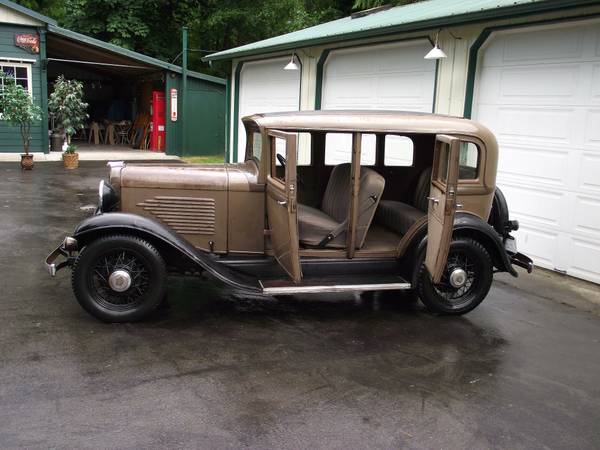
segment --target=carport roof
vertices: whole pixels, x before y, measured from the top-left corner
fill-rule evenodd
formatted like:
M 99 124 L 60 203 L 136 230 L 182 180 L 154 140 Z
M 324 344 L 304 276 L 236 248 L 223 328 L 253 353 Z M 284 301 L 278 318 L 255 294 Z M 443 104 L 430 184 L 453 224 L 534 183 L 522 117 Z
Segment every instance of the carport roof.
M 205 60 L 226 60 L 234 58 L 280 51 L 353 39 L 371 37 L 394 32 L 408 32 L 494 19 L 498 19 L 565 8 L 597 4 L 597 0 L 463 0 L 459 1 L 441 0 L 429 0 L 377 11 L 357 17 L 347 17 L 264 40 L 212 54 L 207 56 Z
M 67 39 L 77 45 L 92 47 L 96 49 L 113 55 L 119 58 L 117 62 L 121 64 L 127 61 L 135 62 L 149 68 L 156 68 L 168 70 L 178 73 L 182 73 L 182 67 L 130 50 L 63 28 L 56 25 L 48 24 L 48 30 L 49 36 L 53 35 L 62 38 Z M 224 79 L 208 75 L 193 71 L 188 71 L 188 76 L 219 84 L 227 84 Z

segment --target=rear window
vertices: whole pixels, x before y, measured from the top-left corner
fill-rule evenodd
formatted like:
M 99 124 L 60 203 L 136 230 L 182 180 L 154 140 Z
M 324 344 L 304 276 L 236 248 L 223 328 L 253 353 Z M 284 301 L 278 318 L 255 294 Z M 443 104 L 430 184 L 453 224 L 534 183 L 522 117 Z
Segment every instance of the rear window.
M 459 161 L 459 179 L 464 180 L 470 180 L 477 179 L 479 170 L 480 160 L 480 149 L 475 143 L 469 142 L 461 142 Z
M 252 135 L 252 157 L 256 159 L 259 163 L 262 157 L 262 137 L 260 133 L 255 131 Z
M 327 133 L 325 139 L 325 165 L 335 165 L 347 163 L 351 163 L 352 157 L 352 133 Z M 375 165 L 376 145 L 376 134 L 362 134 L 361 155 L 361 165 L 370 166 Z
M 396 135 L 385 135 L 384 160 L 384 166 L 412 166 L 414 158 L 414 143 L 409 137 Z

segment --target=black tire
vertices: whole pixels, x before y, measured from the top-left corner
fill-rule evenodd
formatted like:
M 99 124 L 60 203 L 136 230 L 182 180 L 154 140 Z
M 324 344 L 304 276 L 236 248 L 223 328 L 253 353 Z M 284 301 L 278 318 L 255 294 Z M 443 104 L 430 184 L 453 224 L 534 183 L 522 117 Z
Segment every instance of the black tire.
M 493 264 L 490 256 L 485 247 L 475 240 L 467 238 L 459 238 L 451 242 L 447 266 L 442 277 L 442 281 L 437 285 L 433 284 L 428 272 L 423 263 L 426 252 L 423 252 L 420 258 L 417 289 L 418 296 L 427 308 L 433 313 L 448 315 L 461 315 L 469 312 L 479 305 L 489 292 L 493 278 Z M 460 267 L 467 271 L 467 281 L 465 285 L 458 289 L 451 286 L 448 280 L 449 273 L 456 267 Z
M 157 250 L 149 243 L 141 238 L 125 235 L 114 235 L 100 238 L 85 246 L 75 262 L 72 273 L 72 286 L 78 302 L 88 313 L 105 322 L 126 322 L 139 321 L 152 313 L 166 296 L 166 267 L 163 259 Z M 126 270 L 131 278 L 131 286 L 123 292 L 114 291 L 108 283 L 108 276 L 116 270 Z

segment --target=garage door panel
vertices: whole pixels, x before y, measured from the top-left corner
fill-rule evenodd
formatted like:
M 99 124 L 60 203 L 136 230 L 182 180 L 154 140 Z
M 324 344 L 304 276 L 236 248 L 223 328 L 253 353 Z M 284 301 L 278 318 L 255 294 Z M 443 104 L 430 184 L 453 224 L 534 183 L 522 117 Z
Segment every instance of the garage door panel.
M 600 155 L 585 152 L 582 156 L 578 187 L 583 190 L 600 191 Z
M 430 48 L 429 43 L 419 42 L 397 43 L 331 51 L 324 68 L 322 108 L 327 109 L 387 109 L 431 112 L 433 107 L 433 95 L 435 79 L 435 62 L 422 58 Z
M 506 184 L 500 181 L 499 184 L 507 200 L 512 215 L 527 219 L 528 222 L 537 222 L 545 226 L 553 226 L 558 230 L 560 226 L 563 198 L 563 194 L 559 193 L 553 193 L 549 191 Z
M 596 241 L 586 240 L 577 238 L 573 238 L 570 245 L 571 253 L 571 263 L 567 269 L 567 273 L 598 283 L 600 282 L 600 244 Z
M 575 205 L 575 212 L 573 218 L 573 225 L 574 231 L 593 238 L 600 239 L 600 199 L 583 196 L 576 196 Z
M 509 178 L 527 184 L 551 184 L 555 188 L 567 187 L 567 174 L 565 168 L 569 160 L 569 152 L 556 150 L 552 151 L 527 148 L 520 146 L 514 146 L 504 145 L 502 153 L 500 155 L 500 161 L 498 173 L 498 179 Z M 544 159 L 545 170 L 540 173 L 539 166 L 541 159 Z
M 529 28 L 494 34 L 480 59 L 481 63 L 476 82 L 474 117 L 490 127 L 498 139 L 500 151 L 497 183 L 506 195 L 511 215 L 522 223 L 517 234 L 521 251 L 532 256 L 536 264 L 553 269 L 566 270 L 569 274 L 600 283 L 600 21 L 586 23 L 575 22 L 544 27 Z

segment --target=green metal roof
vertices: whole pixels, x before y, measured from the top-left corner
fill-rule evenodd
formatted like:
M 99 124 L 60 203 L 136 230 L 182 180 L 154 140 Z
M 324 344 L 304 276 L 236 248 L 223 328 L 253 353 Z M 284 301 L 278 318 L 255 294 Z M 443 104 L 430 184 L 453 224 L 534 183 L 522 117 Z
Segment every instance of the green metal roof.
M 599 0 L 432 0 L 428 0 L 376 12 L 357 18 L 347 17 L 286 34 L 209 55 L 204 59 L 209 60 L 227 60 L 233 58 L 285 50 L 291 50 L 303 47 L 360 38 L 370 37 L 395 32 L 404 32 L 430 29 L 445 26 L 511 17 L 565 8 L 597 4 Z
M 0 0 L 0 5 L 4 6 L 8 8 L 30 17 L 43 23 L 48 24 L 56 25 L 58 23 L 53 19 L 38 13 L 30 9 L 8 0 Z
M 136 61 L 152 66 L 164 69 L 178 73 L 182 73 L 181 66 L 171 64 L 161 60 L 112 44 L 54 25 L 48 24 L 48 33 L 57 35 L 108 51 L 124 56 Z M 219 84 L 225 85 L 227 80 L 193 71 L 188 71 L 188 76 Z

